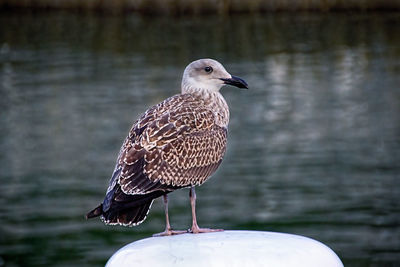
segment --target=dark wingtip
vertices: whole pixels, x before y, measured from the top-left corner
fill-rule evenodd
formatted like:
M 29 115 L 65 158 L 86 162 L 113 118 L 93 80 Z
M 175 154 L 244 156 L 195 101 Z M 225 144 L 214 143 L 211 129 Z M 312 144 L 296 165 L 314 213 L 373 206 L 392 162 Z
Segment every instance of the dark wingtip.
M 86 214 L 85 216 L 86 220 L 92 218 L 97 217 L 101 215 L 102 215 L 102 204 L 100 204 L 100 205 L 91 211 Z

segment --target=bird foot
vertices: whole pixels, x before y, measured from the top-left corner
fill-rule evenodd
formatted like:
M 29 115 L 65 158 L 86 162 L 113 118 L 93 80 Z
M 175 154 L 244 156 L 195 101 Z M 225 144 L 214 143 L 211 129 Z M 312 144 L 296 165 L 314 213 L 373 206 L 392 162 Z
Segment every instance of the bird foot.
M 204 233 L 217 232 L 224 231 L 224 229 L 215 229 L 205 228 L 193 227 L 187 231 L 190 233 L 196 234 L 200 233 Z
M 177 230 L 167 229 L 165 231 L 160 233 L 154 234 L 153 233 L 153 237 L 168 236 L 181 234 L 188 233 L 188 231 L 181 230 Z

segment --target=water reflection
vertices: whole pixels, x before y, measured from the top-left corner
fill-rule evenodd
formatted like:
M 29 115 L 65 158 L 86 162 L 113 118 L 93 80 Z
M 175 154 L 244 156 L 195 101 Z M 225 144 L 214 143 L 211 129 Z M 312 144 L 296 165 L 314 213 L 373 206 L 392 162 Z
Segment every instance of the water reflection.
M 162 230 L 164 221 L 161 201 L 155 204 L 147 221 L 137 228 L 105 227 L 98 221 L 83 221 L 83 214 L 102 198 L 121 142 L 134 119 L 149 106 L 177 92 L 183 69 L 190 60 L 206 56 L 219 59 L 233 73 L 245 78 L 252 89 L 245 92 L 226 87 L 223 92 L 231 108 L 231 118 L 228 152 L 224 163 L 213 179 L 198 190 L 199 205 L 198 216 L 200 225 L 238 229 L 274 230 L 302 234 L 321 240 L 334 249 L 348 266 L 396 264 L 399 260 L 399 229 L 400 113 L 399 70 L 400 39 L 395 30 L 399 25 L 399 14 L 331 15 L 268 15 L 264 17 L 237 16 L 228 18 L 206 17 L 175 19 L 39 13 L 0 15 L 0 81 L 1 87 L 0 146 L 1 150 L 0 199 L 0 258 L 8 265 L 102 265 L 113 252 L 124 244 Z M 171 221 L 176 228 L 187 228 L 191 220 L 187 192 L 182 190 L 171 195 Z

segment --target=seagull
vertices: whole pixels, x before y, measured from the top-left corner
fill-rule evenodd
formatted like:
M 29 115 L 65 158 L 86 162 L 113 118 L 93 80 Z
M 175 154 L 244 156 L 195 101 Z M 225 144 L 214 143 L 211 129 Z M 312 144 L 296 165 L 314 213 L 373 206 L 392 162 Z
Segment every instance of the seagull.
M 181 93 L 168 98 L 160 103 L 149 108 L 132 126 L 120 150 L 104 201 L 86 215 L 87 219 L 100 216 L 102 221 L 106 224 L 111 225 L 136 226 L 144 221 L 150 209 L 154 199 L 162 196 L 164 201 L 166 224 L 165 231 L 154 236 L 166 236 L 188 232 L 196 234 L 219 231 L 223 229 L 200 228 L 197 223 L 195 206 L 196 202 L 195 186 L 203 184 L 219 167 L 226 151 L 229 116 L 229 109 L 225 100 L 219 91 L 223 85 L 230 85 L 240 88 L 248 89 L 247 83 L 242 79 L 229 74 L 220 62 L 212 59 L 200 59 L 190 63 L 184 70 L 181 86 Z M 180 231 L 172 230 L 169 220 L 168 211 L 168 193 L 181 188 L 190 188 L 189 193 L 192 212 L 192 227 L 186 231 Z

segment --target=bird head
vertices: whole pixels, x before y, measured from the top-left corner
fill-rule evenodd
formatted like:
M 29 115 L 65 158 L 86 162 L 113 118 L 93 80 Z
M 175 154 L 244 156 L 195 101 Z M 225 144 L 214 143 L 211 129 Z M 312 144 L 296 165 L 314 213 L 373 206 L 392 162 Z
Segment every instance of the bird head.
M 189 92 L 195 90 L 202 90 L 219 91 L 222 86 L 227 84 L 228 85 L 237 86 L 235 87 L 248 89 L 247 83 L 242 79 L 238 77 L 233 76 L 226 71 L 222 64 L 215 60 L 211 59 L 200 59 L 192 62 L 185 68 L 182 81 L 182 92 L 184 93 Z

